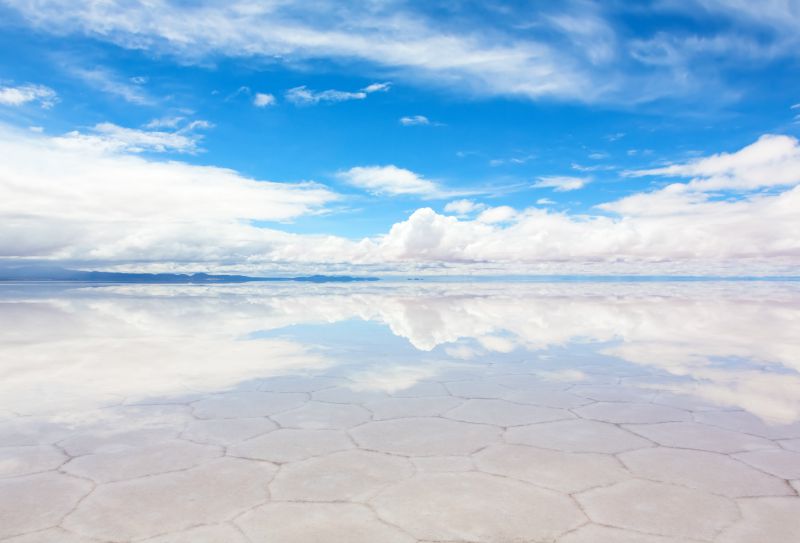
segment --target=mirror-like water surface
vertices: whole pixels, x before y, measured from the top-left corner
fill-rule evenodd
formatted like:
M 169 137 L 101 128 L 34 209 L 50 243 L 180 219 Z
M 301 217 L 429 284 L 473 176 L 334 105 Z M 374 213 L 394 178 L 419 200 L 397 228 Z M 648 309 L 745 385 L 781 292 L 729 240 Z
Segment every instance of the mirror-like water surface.
M 0 540 L 18 542 L 403 542 L 426 541 L 471 542 L 795 542 L 800 525 L 800 283 L 383 283 L 350 285 L 86 286 L 0 286 Z

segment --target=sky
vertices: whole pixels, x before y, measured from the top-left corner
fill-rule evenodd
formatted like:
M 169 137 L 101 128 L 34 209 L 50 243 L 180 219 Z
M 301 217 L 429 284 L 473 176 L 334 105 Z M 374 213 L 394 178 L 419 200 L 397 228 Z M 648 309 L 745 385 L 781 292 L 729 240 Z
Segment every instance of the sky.
M 0 0 L 0 263 L 46 263 L 86 269 L 269 274 L 299 272 L 401 274 L 800 274 L 800 0 L 510 1 L 502 2 L 366 0 L 359 2 L 127 0 Z

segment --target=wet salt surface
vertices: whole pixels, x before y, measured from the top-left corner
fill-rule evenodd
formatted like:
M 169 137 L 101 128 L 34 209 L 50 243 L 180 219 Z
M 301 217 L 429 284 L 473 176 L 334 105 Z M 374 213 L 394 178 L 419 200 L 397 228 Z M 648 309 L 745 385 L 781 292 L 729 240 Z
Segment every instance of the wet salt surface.
M 381 284 L 361 285 L 272 285 L 55 287 L 8 285 L 0 287 L 0 540 L 14 542 L 396 542 L 435 541 L 458 542 L 795 542 L 800 528 L 800 290 L 797 283 L 597 284 Z

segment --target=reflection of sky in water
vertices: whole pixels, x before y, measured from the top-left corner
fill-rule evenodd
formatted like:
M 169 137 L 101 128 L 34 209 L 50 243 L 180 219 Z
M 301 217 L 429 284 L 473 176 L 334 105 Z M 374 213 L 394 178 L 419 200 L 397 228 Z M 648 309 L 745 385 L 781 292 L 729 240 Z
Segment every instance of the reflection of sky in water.
M 475 283 L 449 284 L 138 286 L 1 286 L 0 291 L 0 540 L 129 542 L 226 541 L 326 541 L 414 543 L 424 541 L 554 541 L 558 543 L 624 541 L 691 541 L 794 543 L 800 526 L 800 283 L 760 283 Z
M 642 374 L 638 385 L 691 395 L 710 403 L 743 408 L 769 421 L 790 422 L 800 417 L 800 285 L 788 283 L 726 283 L 566 284 L 460 283 L 456 284 L 170 286 L 132 286 L 41 288 L 6 285 L 0 290 L 2 329 L 0 410 L 65 416 L 65 410 L 91 409 L 116 402 L 226 390 L 256 379 L 286 375 L 334 375 L 348 378 L 355 389 L 399 390 L 443 373 L 498 371 L 521 365 L 552 380 L 567 375 L 579 380 L 581 373 Z

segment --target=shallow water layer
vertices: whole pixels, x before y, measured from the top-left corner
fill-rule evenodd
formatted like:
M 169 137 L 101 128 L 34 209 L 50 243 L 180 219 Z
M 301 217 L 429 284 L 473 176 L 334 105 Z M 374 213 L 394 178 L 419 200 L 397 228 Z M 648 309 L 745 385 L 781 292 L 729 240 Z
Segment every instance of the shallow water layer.
M 385 283 L 360 285 L 72 286 L 0 285 L 0 540 L 16 542 L 347 542 L 556 542 L 560 543 L 797 542 L 800 517 L 800 283 Z

